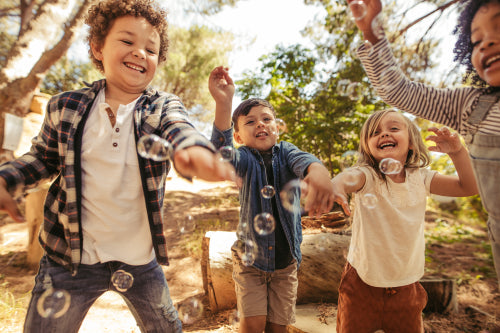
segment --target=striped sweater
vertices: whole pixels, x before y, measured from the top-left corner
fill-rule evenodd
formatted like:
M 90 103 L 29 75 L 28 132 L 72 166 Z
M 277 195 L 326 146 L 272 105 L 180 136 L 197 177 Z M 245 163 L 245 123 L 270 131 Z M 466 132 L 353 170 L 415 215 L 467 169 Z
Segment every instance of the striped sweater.
M 389 42 L 384 38 L 369 50 L 364 45 L 359 48 L 358 54 L 372 85 L 376 90 L 379 96 L 389 105 L 412 114 L 447 126 L 456 130 L 461 134 L 466 135 L 471 129 L 480 133 L 490 135 L 500 135 L 500 103 L 496 103 L 482 122 L 474 129 L 466 122 L 479 96 L 484 93 L 485 89 L 471 87 L 445 88 L 441 89 L 428 85 L 411 81 L 404 75 L 397 65 L 389 46 Z

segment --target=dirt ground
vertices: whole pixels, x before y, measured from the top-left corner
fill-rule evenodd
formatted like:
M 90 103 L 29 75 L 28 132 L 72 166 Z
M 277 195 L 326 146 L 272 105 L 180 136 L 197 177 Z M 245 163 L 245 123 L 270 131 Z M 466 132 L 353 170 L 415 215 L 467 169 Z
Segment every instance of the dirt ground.
M 193 184 L 187 183 L 174 176 L 168 183 L 165 204 L 165 213 L 169 221 L 165 229 L 169 246 L 170 266 L 164 268 L 173 301 L 178 307 L 195 299 L 203 305 L 203 314 L 193 322 L 183 326 L 185 332 L 237 332 L 237 317 L 234 309 L 215 314 L 211 313 L 203 287 L 199 252 L 192 248 L 194 230 L 184 230 L 186 218 L 214 225 L 212 230 L 234 230 L 238 218 L 237 189 L 230 183 L 207 183 L 195 180 Z M 491 265 L 491 261 L 486 253 L 480 255 L 476 253 L 488 250 L 486 229 L 475 226 L 476 236 L 473 241 L 466 239 L 460 242 L 432 242 L 428 247 L 430 260 L 426 265 L 426 276 L 452 278 L 458 280 L 458 313 L 439 314 L 427 313 L 424 316 L 425 332 L 481 332 L 500 324 L 500 295 Z M 2 319 L 0 326 L 2 332 L 21 332 L 24 313 L 34 281 L 35 272 L 24 265 L 27 242 L 27 223 L 18 224 L 3 215 L 0 221 L 0 286 L 2 291 L 20 303 L 15 306 L 14 315 Z M 93 305 L 80 330 L 81 333 L 108 332 L 140 332 L 130 312 L 121 298 L 116 294 L 110 292 L 105 294 Z M 428 213 L 428 229 L 434 228 L 436 224 L 445 222 L 452 226 L 459 222 Z M 306 232 L 325 232 L 325 227 L 306 220 L 304 226 Z M 335 304 L 321 304 L 332 312 L 336 310 Z

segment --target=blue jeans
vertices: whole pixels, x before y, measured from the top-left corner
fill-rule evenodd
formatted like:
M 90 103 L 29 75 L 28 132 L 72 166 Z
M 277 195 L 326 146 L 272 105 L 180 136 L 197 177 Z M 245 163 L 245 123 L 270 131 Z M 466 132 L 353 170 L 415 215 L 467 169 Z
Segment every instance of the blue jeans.
M 120 294 L 124 299 L 135 318 L 142 332 L 182 332 L 182 325 L 170 296 L 168 285 L 162 268 L 157 264 L 156 259 L 146 265 L 132 266 L 116 261 L 91 265 L 80 265 L 76 275 L 72 277 L 72 273 L 45 256 L 40 260 L 40 269 L 35 279 L 35 283 L 24 326 L 24 332 L 58 332 L 65 333 L 78 332 L 86 314 L 94 302 L 106 291 L 114 291 Z M 70 295 L 70 305 L 66 313 L 57 318 L 44 318 L 37 312 L 37 304 L 40 297 L 50 287 L 67 291 Z M 131 274 L 134 278 L 132 286 L 127 290 L 123 292 L 118 291 L 111 281 L 112 274 L 118 270 L 123 270 Z

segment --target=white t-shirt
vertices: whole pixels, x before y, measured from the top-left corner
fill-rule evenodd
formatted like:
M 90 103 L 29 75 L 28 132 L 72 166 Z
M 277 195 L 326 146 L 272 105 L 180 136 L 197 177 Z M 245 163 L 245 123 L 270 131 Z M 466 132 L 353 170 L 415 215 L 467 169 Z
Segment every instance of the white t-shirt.
M 436 172 L 423 168 L 406 170 L 406 178 L 404 183 L 395 183 L 388 176 L 386 182 L 379 178 L 373 169 L 368 167 L 359 167 L 366 177 L 366 182 L 363 188 L 356 193 L 354 198 L 355 202 L 352 229 L 352 236 L 347 260 L 356 270 L 361 279 L 370 286 L 386 288 L 404 286 L 418 281 L 424 275 L 425 251 L 424 225 L 426 206 L 426 198 L 429 194 L 431 181 Z M 367 194 L 375 195 L 376 201 L 375 206 L 365 204 L 364 199 Z
M 140 265 L 149 263 L 154 257 L 154 253 L 139 168 L 134 133 L 134 122 L 133 117 L 136 100 L 127 105 L 120 105 L 116 114 L 116 122 L 113 128 L 106 110 L 109 104 L 105 104 L 104 89 L 102 89 L 95 100 L 87 120 L 83 134 L 81 162 L 82 168 L 82 217 L 83 243 L 82 264 L 89 264 L 102 263 L 116 260 L 132 265 Z

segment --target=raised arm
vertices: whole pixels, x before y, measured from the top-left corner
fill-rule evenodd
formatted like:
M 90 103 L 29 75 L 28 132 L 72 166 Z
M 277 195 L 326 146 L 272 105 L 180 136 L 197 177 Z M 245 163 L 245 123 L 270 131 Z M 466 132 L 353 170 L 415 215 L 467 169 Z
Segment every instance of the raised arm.
M 228 73 L 228 68 L 224 68 L 222 65 L 213 69 L 209 77 L 209 90 L 216 103 L 215 117 L 214 124 L 216 128 L 223 131 L 231 127 L 232 100 L 235 92 L 235 87 L 232 79 Z
M 435 142 L 437 146 L 429 147 L 430 151 L 440 152 L 448 154 L 454 164 L 458 176 L 436 174 L 433 178 L 430 187 L 430 192 L 438 195 L 458 197 L 467 196 L 478 194 L 478 190 L 470 158 L 468 153 L 458 137 L 457 133 L 451 133 L 448 128 L 444 127 L 440 129 L 433 127 L 428 129 L 436 134 L 425 138 Z

